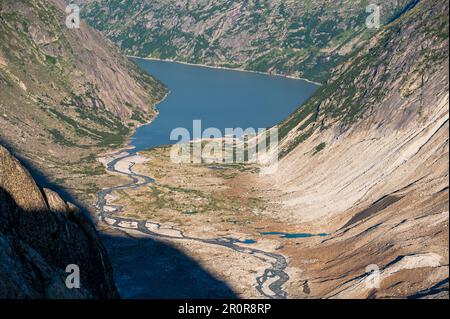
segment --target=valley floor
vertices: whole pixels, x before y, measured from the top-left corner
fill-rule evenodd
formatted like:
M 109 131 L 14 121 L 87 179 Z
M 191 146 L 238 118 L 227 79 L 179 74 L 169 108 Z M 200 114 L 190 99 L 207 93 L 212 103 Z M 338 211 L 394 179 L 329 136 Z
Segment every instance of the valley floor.
M 276 212 L 283 208 L 276 200 L 281 194 L 257 174 L 256 167 L 242 165 L 222 166 L 201 164 L 183 165 L 170 163 L 169 148 L 159 148 L 132 156 L 122 152 L 101 160 L 113 175 L 126 175 L 134 181 L 102 192 L 98 206 L 106 243 L 114 266 L 119 290 L 124 297 L 177 298 L 213 297 L 222 298 L 392 298 L 417 296 L 448 297 L 448 199 L 448 190 L 429 198 L 421 198 L 416 205 L 423 207 L 414 214 L 403 212 L 392 218 L 390 211 L 398 204 L 403 205 L 401 198 L 387 198 L 369 211 L 369 222 L 363 217 L 340 229 L 333 225 L 324 226 L 309 222 L 295 223 L 278 218 Z M 372 288 L 370 271 L 367 267 L 373 264 L 379 265 L 381 280 L 380 289 Z M 301 235 L 295 236 L 265 235 L 274 232 Z M 324 233 L 327 236 L 309 236 Z

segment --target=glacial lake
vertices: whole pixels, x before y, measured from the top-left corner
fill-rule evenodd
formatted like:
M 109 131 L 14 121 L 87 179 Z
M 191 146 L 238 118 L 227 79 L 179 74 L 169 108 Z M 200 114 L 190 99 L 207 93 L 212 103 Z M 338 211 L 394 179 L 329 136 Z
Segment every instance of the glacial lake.
M 138 151 L 158 146 L 174 144 L 179 140 L 171 140 L 170 136 L 173 129 L 178 128 L 186 128 L 193 137 L 193 120 L 202 120 L 202 131 L 210 127 L 216 128 L 224 133 L 226 128 L 252 128 L 256 130 L 260 128 L 270 128 L 285 119 L 300 106 L 316 91 L 319 86 L 308 81 L 255 73 L 187 65 L 180 63 L 132 58 L 144 70 L 154 76 L 168 86 L 170 93 L 157 107 L 159 114 L 153 122 L 138 128 L 131 140 L 131 144 Z

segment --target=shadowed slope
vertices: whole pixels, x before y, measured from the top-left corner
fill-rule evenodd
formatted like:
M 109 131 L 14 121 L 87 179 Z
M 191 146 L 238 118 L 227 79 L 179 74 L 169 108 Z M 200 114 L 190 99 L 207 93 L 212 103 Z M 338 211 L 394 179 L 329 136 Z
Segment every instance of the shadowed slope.
M 31 176 L 7 150 L 0 145 L 0 297 L 5 298 L 114 298 L 118 296 L 113 280 L 112 271 L 107 255 L 93 225 L 87 217 L 75 206 L 62 200 L 58 194 L 48 189 L 40 190 Z M 68 289 L 65 284 L 66 275 L 65 271 L 66 267 L 72 264 L 79 265 L 81 277 L 81 289 Z

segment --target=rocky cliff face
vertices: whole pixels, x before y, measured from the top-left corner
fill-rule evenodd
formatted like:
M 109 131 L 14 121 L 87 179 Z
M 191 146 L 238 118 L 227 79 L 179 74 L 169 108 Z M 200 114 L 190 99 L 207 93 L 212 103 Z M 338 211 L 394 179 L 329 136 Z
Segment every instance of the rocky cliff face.
M 113 278 L 111 265 L 93 225 L 83 212 L 73 205 L 62 200 L 58 194 L 48 189 L 40 189 L 26 169 L 4 148 L 0 145 L 0 298 L 113 298 L 118 297 Z M 69 264 L 79 266 L 81 284 L 79 289 L 68 289 L 65 282 L 70 273 L 66 273 L 66 268 Z
M 365 27 L 365 21 L 369 14 L 365 9 L 370 4 L 379 4 L 381 8 L 381 23 L 385 23 L 417 0 L 373 1 L 360 0 L 356 1 L 312 1 L 300 0 L 294 1 L 280 0 L 260 1 L 222 0 L 218 1 L 188 0 L 167 1 L 163 0 L 140 0 L 124 1 L 94 0 L 82 1 L 78 2 L 89 3 L 82 7 L 82 15 L 92 25 L 120 45 L 126 53 L 139 56 L 168 59 L 219 66 L 223 66 L 298 76 L 321 82 L 327 79 L 332 68 L 346 59 L 375 32 Z
M 300 267 L 306 270 L 309 285 L 315 296 L 339 298 L 350 297 L 401 297 L 448 296 L 449 176 L 448 166 L 449 162 L 449 87 L 448 64 L 449 45 L 448 2 L 423 0 L 413 9 L 392 22 L 372 39 L 370 43 L 337 70 L 328 84 L 324 85 L 313 98 L 281 125 L 283 159 L 278 172 L 271 182 L 279 192 L 275 201 L 279 206 L 278 218 L 298 223 L 317 232 L 329 233 L 329 237 L 314 245 L 292 248 L 291 254 L 301 254 Z M 369 265 L 377 265 L 381 275 L 381 289 L 372 289 L 366 283 Z

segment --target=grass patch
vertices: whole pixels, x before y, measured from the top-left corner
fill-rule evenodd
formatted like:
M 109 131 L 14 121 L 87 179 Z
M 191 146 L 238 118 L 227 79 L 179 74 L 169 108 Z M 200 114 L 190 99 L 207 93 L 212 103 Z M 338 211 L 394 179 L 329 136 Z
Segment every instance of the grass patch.
M 315 147 L 313 155 L 315 155 L 325 149 L 326 145 L 326 144 L 327 143 L 323 142 L 321 143 Z

